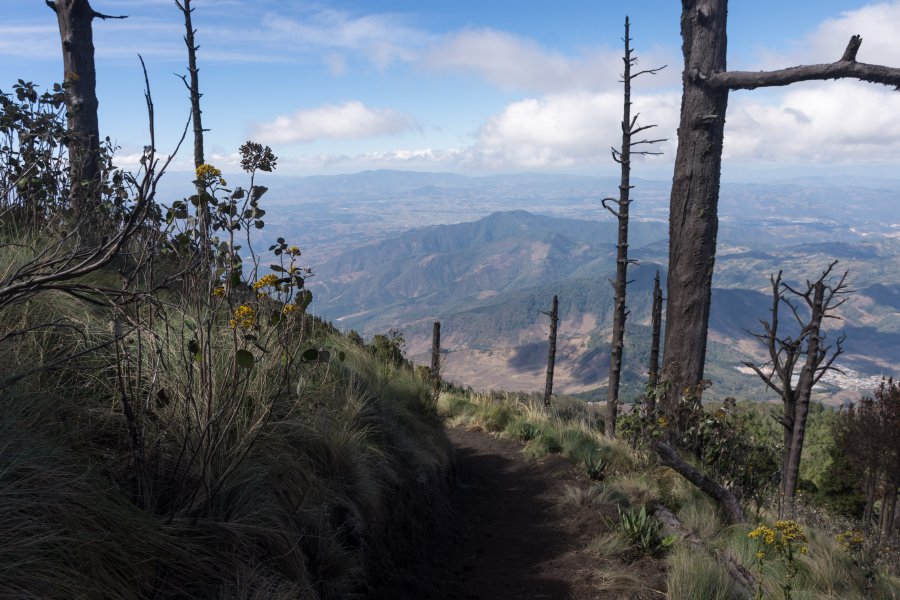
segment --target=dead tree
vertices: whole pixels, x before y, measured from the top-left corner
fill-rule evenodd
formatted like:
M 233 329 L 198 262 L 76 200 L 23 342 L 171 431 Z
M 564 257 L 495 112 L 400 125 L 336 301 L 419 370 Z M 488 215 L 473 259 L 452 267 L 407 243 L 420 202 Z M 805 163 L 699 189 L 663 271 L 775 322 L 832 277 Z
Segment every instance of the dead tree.
M 632 68 L 637 62 L 630 45 L 630 21 L 626 16 L 623 57 L 624 69 L 621 81 L 624 85 L 623 101 L 622 138 L 620 150 L 612 149 L 612 158 L 621 166 L 621 174 L 618 199 L 604 198 L 601 204 L 618 219 L 616 275 L 613 285 L 615 295 L 608 384 L 607 413 L 605 429 L 607 435 L 614 436 L 615 432 L 624 345 L 625 323 L 628 313 L 626 307 L 627 267 L 633 261 L 628 258 L 628 235 L 630 196 L 631 155 L 660 155 L 656 152 L 633 150 L 635 146 L 650 145 L 663 141 L 646 139 L 634 141 L 632 136 L 656 126 L 652 125 L 637 126 L 638 115 L 631 117 L 631 82 L 641 74 L 654 74 L 663 68 L 643 70 L 632 74 Z
M 743 364 L 754 370 L 769 388 L 780 395 L 783 405 L 783 413 L 780 421 L 783 427 L 782 492 L 786 507 L 790 512 L 798 482 L 800 461 L 803 447 L 810 400 L 813 388 L 828 371 L 838 371 L 833 362 L 843 351 L 844 335 L 839 336 L 833 346 L 826 345 L 821 330 L 825 319 L 838 319 L 834 312 L 845 302 L 847 293 L 846 272 L 835 282 L 828 281 L 834 267 L 838 261 L 833 261 L 815 282 L 806 281 L 806 289 L 800 291 L 782 281 L 782 271 L 770 278 L 773 298 L 770 321 L 760 320 L 764 332 L 752 334 L 767 348 L 768 361 L 760 366 L 750 361 Z M 798 330 L 794 335 L 780 330 L 780 310 L 787 306 Z
M 849 78 L 900 87 L 900 69 L 862 63 L 855 61 L 862 39 L 854 35 L 840 59 L 835 63 L 804 66 L 769 72 L 726 72 L 726 26 L 727 0 L 682 0 L 681 32 L 684 60 L 683 91 L 673 183 L 670 199 L 669 264 L 667 288 L 666 334 L 664 344 L 664 370 L 673 381 L 672 392 L 699 385 L 703 378 L 718 223 L 717 213 L 724 129 L 729 90 L 788 85 L 799 81 Z
M 196 53 L 199 48 L 194 41 L 196 32 L 192 24 L 192 14 L 195 9 L 191 7 L 191 0 L 175 0 L 175 4 L 182 11 L 186 32 L 183 38 L 188 52 L 188 75 L 190 80 L 188 83 L 188 77 L 180 76 L 188 90 L 190 96 L 194 143 L 194 157 L 195 169 L 205 163 L 202 120 L 201 116 L 200 99 L 202 95 L 199 90 L 199 83 Z
M 553 380 L 555 361 L 557 337 L 558 313 L 558 298 L 555 294 L 552 301 L 552 308 L 550 312 L 541 311 L 550 317 L 550 322 L 549 345 L 544 396 L 544 405 L 548 408 L 551 404 L 551 398 L 553 386 Z
M 648 383 L 651 388 L 655 388 L 659 382 L 659 356 L 663 298 L 661 289 L 659 272 L 657 271 L 654 282 L 652 309 L 652 324 L 651 345 L 649 363 Z M 648 413 L 651 414 L 655 411 L 655 405 L 656 393 L 651 393 L 648 398 Z
M 439 321 L 435 321 L 433 325 L 432 345 L 431 354 L 431 368 L 430 375 L 432 384 L 434 401 L 437 401 L 439 396 L 441 384 L 440 338 L 441 334 L 440 330 L 441 326 Z
M 62 46 L 67 125 L 69 140 L 68 149 L 71 186 L 70 201 L 76 220 L 89 218 L 95 207 L 100 177 L 99 155 L 100 151 L 100 140 L 98 118 L 98 100 L 96 94 L 96 76 L 92 30 L 92 23 L 95 18 L 105 19 L 122 19 L 127 17 L 104 15 L 93 10 L 88 0 L 45 0 L 46 4 L 56 13 Z

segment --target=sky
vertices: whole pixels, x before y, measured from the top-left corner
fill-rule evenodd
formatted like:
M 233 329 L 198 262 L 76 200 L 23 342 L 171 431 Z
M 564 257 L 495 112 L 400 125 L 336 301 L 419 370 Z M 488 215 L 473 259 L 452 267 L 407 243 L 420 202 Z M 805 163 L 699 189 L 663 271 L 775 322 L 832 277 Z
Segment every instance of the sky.
M 667 138 L 660 157 L 648 157 L 634 164 L 635 177 L 671 177 L 681 90 L 680 3 L 669 0 L 592 1 L 480 0 L 343 0 L 324 2 L 281 0 L 194 0 L 203 113 L 208 161 L 228 172 L 237 170 L 237 147 L 249 139 L 270 145 L 280 158 L 278 173 L 296 175 L 344 173 L 383 168 L 466 173 L 558 172 L 609 175 L 618 169 L 608 151 L 620 138 L 623 19 L 629 15 L 633 41 L 642 68 L 668 66 L 656 76 L 644 75 L 635 82 L 634 105 L 642 124 L 657 124 L 652 137 Z M 887 88 L 847 80 L 732 93 L 726 120 L 725 172 L 745 175 L 874 174 L 900 176 L 900 94 Z M 157 148 L 171 153 L 189 115 L 188 94 L 178 75 L 187 72 L 183 22 L 173 0 L 91 0 L 94 10 L 112 15 L 127 14 L 127 20 L 94 21 L 101 131 L 121 146 L 119 164 L 133 163 L 148 139 L 139 52 L 147 64 L 156 112 Z M 864 36 L 858 61 L 900 66 L 900 0 L 877 3 L 853 0 L 732 1 L 728 19 L 728 65 L 730 69 L 768 69 L 837 60 L 853 33 Z M 0 90 L 8 93 L 19 78 L 47 87 L 63 78 L 57 20 L 43 0 L 0 0 Z M 182 148 L 174 168 L 192 169 L 190 147 Z

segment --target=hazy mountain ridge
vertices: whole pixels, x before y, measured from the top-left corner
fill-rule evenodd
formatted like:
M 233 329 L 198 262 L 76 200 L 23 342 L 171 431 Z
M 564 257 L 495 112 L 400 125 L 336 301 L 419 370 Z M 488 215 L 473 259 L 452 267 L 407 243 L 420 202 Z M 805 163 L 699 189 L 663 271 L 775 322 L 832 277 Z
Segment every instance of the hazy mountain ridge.
M 420 358 L 427 347 L 432 319 L 442 319 L 448 359 L 447 372 L 461 382 L 517 389 L 536 389 L 543 375 L 540 356 L 546 347 L 546 311 L 553 293 L 560 294 L 562 375 L 557 377 L 559 391 L 582 391 L 604 384 L 613 291 L 607 282 L 614 269 L 615 226 L 612 222 L 580 220 L 533 214 L 519 210 L 492 214 L 473 222 L 418 228 L 342 254 L 319 266 L 316 294 L 320 312 L 344 328 L 354 327 L 368 334 L 398 326 L 406 333 L 412 355 Z M 771 302 L 768 276 L 781 268 L 790 281 L 818 274 L 834 256 L 851 269 L 851 280 L 864 284 L 844 312 L 848 337 L 845 361 L 863 378 L 900 365 L 900 351 L 890 338 L 900 294 L 890 274 L 900 273 L 900 265 L 893 251 L 897 241 L 881 233 L 846 231 L 841 240 L 821 233 L 839 225 L 829 222 L 764 221 L 745 227 L 722 227 L 711 318 L 709 376 L 718 375 L 721 390 L 758 398 L 763 391 L 757 379 L 738 370 L 742 361 L 761 354 L 762 349 L 745 330 L 759 330 L 758 318 L 767 318 Z M 665 282 L 667 223 L 637 220 L 632 224 L 631 249 L 643 264 L 630 271 L 629 304 L 631 333 L 626 348 L 626 385 L 639 381 L 646 369 L 646 350 L 649 346 L 649 302 L 653 276 L 658 268 Z M 795 234 L 785 236 L 781 228 L 790 228 Z

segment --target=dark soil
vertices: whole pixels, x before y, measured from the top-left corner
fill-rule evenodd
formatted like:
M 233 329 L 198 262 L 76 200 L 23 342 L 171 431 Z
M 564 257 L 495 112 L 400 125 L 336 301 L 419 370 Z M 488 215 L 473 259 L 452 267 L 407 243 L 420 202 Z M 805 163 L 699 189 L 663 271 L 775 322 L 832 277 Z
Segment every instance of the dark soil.
M 560 502 L 566 485 L 581 487 L 593 485 L 581 469 L 559 454 L 531 460 L 523 454 L 521 442 L 499 438 L 478 430 L 455 428 L 448 431 L 456 456 L 456 483 L 449 492 L 450 511 L 437 509 L 438 521 L 430 526 L 425 543 L 412 543 L 410 555 L 401 561 L 394 576 L 377 584 L 368 597 L 380 600 L 458 599 L 471 600 L 535 599 L 558 600 L 663 598 L 665 576 L 660 561 L 648 558 L 627 564 L 619 560 L 601 561 L 587 552 L 590 541 L 608 528 L 608 518 L 616 513 L 612 505 L 595 508 L 565 506 Z M 603 591 L 603 572 L 608 571 L 628 571 L 656 591 L 639 594 Z

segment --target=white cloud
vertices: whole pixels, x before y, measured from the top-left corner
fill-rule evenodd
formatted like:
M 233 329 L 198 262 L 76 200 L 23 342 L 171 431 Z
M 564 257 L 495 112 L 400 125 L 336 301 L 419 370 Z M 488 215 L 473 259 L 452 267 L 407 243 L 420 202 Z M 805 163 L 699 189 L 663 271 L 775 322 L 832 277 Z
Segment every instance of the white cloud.
M 487 29 L 465 30 L 448 35 L 424 54 L 422 62 L 425 67 L 432 70 L 474 73 L 491 83 L 502 87 L 532 91 L 597 90 L 618 87 L 622 66 L 621 50 L 592 50 L 575 57 L 547 50 L 531 40 L 506 32 Z M 676 68 L 658 75 L 652 85 L 668 85 L 677 77 Z M 660 68 L 664 63 L 659 52 L 650 52 L 640 63 Z
M 491 167 L 548 168 L 561 168 L 610 162 L 610 147 L 620 148 L 621 139 L 622 97 L 616 92 L 594 93 L 577 92 L 550 95 L 537 99 L 529 99 L 510 104 L 500 113 L 492 117 L 480 130 L 477 142 L 470 151 L 470 160 Z M 671 156 L 674 151 L 674 133 L 677 123 L 680 98 L 674 93 L 643 95 L 635 100 L 632 111 L 641 114 L 640 123 L 659 126 L 644 133 L 653 138 L 669 138 L 668 142 L 657 146 L 654 150 L 660 150 Z
M 896 117 L 900 112 L 900 94 L 879 86 L 852 81 L 836 81 L 791 86 L 773 103 L 753 102 L 753 95 L 733 94 L 726 124 L 724 159 L 750 159 L 765 162 L 791 161 L 800 164 L 871 163 L 900 161 L 900 121 Z
M 851 36 L 855 34 L 862 34 L 863 42 L 858 57 L 858 61 L 896 66 L 900 64 L 900 42 L 897 25 L 900 21 L 900 2 L 891 2 L 865 6 L 857 10 L 843 12 L 840 17 L 824 21 L 805 41 L 811 60 L 831 62 L 839 58 Z
M 333 50 L 328 59 L 331 64 L 335 59 L 334 51 L 342 51 L 359 55 L 382 69 L 397 61 L 413 61 L 416 56 L 416 49 L 431 39 L 427 33 L 409 26 L 401 16 L 389 13 L 380 13 L 356 16 L 340 10 L 324 9 L 309 12 L 303 19 L 292 18 L 276 13 L 267 13 L 262 20 L 263 30 L 259 32 L 259 40 L 270 45 L 276 44 L 285 49 L 303 50 L 318 49 Z
M 841 12 L 840 16 L 822 21 L 811 31 L 791 45 L 789 50 L 781 52 L 763 52 L 759 63 L 753 67 L 757 69 L 778 69 L 803 64 L 830 63 L 840 58 L 851 36 L 857 34 L 862 36 L 863 42 L 857 58 L 861 62 L 893 66 L 900 65 L 900 37 L 897 32 L 897 24 L 900 20 L 900 1 L 895 1 L 867 5 L 855 10 Z
M 275 121 L 254 125 L 252 137 L 266 143 L 303 143 L 326 139 L 356 139 L 394 134 L 416 128 L 416 123 L 410 115 L 383 108 L 371 108 L 358 101 L 350 101 L 340 105 L 328 105 L 312 109 L 300 110 L 290 115 L 276 117 Z

